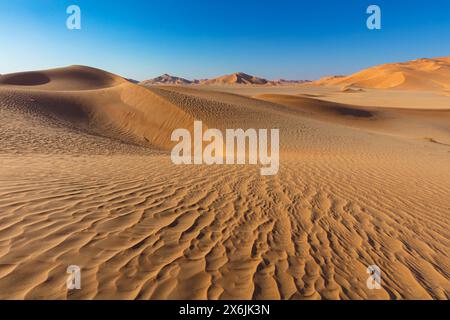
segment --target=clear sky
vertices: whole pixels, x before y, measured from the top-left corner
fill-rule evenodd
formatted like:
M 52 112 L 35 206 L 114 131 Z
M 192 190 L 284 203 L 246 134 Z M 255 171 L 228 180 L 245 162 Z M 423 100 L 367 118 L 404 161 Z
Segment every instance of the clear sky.
M 348 74 L 376 64 L 409 60 L 423 57 L 450 56 L 450 1 L 446 0 L 273 0 L 126 0 L 0 0 L 0 73 L 41 69 L 77 64 L 89 65 L 139 80 L 151 78 L 164 73 L 168 73 L 188 78 L 208 78 L 239 71 L 267 78 L 313 79 L 332 74 Z M 371 4 L 378 4 L 382 10 L 382 30 L 373 31 L 366 29 L 366 8 Z M 82 15 L 82 30 L 68 30 L 66 26 L 66 8 L 72 4 L 80 5 Z

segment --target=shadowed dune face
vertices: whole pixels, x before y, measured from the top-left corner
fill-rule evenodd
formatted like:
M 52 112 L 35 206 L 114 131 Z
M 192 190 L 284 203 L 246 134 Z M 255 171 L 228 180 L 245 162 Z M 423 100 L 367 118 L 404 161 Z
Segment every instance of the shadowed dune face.
M 16 73 L 0 76 L 0 85 L 24 86 L 25 87 L 30 86 L 37 87 L 34 89 L 45 90 L 59 90 L 63 91 L 90 90 L 114 86 L 121 83 L 126 82 L 126 80 L 116 75 L 93 68 L 82 66 L 71 66 L 66 68 L 61 68 L 35 72 L 24 72 Z
M 0 78 L 0 83 L 6 84 L 5 89 L 14 84 L 15 93 L 33 102 L 30 111 L 34 111 L 84 131 L 132 144 L 152 146 L 164 150 L 168 150 L 175 144 L 170 140 L 171 132 L 177 128 L 185 128 L 192 131 L 194 118 L 149 90 L 129 82 L 118 76 L 93 68 L 78 66 L 74 66 L 63 69 L 56 69 L 45 71 L 6 75 Z M 39 82 L 40 79 L 46 79 L 46 82 Z
M 354 106 L 347 105 L 331 102 L 318 100 L 310 97 L 304 97 L 288 95 L 265 94 L 255 96 L 255 98 L 267 101 L 269 101 L 298 108 L 300 110 L 310 112 L 317 114 L 326 114 L 333 115 L 350 116 L 356 118 L 374 118 L 376 114 L 376 111 L 371 111 Z
M 335 107 L 334 110 L 338 113 L 342 115 L 348 115 L 356 117 L 368 118 L 373 117 L 373 114 L 371 112 L 364 110 L 354 108 L 342 107 Z
M 303 95 L 299 96 L 276 94 L 261 94 L 253 97 L 267 101 L 286 107 L 295 112 L 300 112 L 303 117 L 315 119 L 332 124 L 337 124 L 364 129 L 372 132 L 376 132 L 398 136 L 407 137 L 411 139 L 422 139 L 428 136 L 432 136 L 442 143 L 450 143 L 450 137 L 447 132 L 450 132 L 450 110 L 441 110 L 421 109 L 363 107 L 352 105 L 320 100 Z
M 50 80 L 50 79 L 46 74 L 38 72 L 28 72 L 30 73 L 25 73 L 15 74 L 3 77 L 0 78 L 0 83 L 3 84 L 13 85 L 26 86 L 33 86 L 46 84 L 51 81 Z
M 101 70 L 83 67 L 72 68 L 42 71 L 51 81 L 30 87 L 0 83 L 0 298 L 5 299 L 413 299 L 448 299 L 450 295 L 449 209 L 450 171 L 450 119 L 448 110 L 418 110 L 364 107 L 318 100 L 303 96 L 273 94 L 250 97 L 211 90 L 181 87 L 144 88 Z M 278 175 L 262 177 L 255 166 L 173 165 L 167 151 L 171 148 L 170 133 L 174 128 L 189 127 L 195 118 L 214 128 L 280 128 L 281 164 Z M 79 265 L 82 272 L 82 290 L 66 290 L 67 265 Z M 374 263 L 382 268 L 382 289 L 370 290 L 366 287 L 367 267 Z

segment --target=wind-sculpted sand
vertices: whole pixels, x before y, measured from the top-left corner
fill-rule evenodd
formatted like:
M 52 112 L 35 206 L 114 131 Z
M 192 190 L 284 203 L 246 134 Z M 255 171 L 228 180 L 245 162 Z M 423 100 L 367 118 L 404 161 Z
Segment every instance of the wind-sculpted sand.
M 66 69 L 2 76 L 0 80 L 0 267 L 0 298 L 5 299 L 319 299 L 450 299 L 450 111 L 367 107 L 324 101 L 305 95 L 258 94 L 253 97 L 196 87 L 142 87 L 100 70 L 84 67 L 71 67 Z M 280 169 L 276 176 L 261 176 L 257 165 L 173 165 L 170 158 L 170 131 L 180 127 L 191 128 L 195 118 L 211 128 L 280 128 Z M 382 269 L 382 289 L 370 290 L 367 286 L 367 267 L 374 264 Z M 68 265 L 81 266 L 81 290 L 67 290 Z
M 345 89 L 353 87 L 360 88 L 395 89 L 412 90 L 448 91 L 450 88 L 450 57 L 431 58 L 425 58 L 399 63 L 395 63 L 385 64 L 369 68 L 348 76 L 343 76 L 327 77 L 312 83 L 318 85 L 343 85 Z

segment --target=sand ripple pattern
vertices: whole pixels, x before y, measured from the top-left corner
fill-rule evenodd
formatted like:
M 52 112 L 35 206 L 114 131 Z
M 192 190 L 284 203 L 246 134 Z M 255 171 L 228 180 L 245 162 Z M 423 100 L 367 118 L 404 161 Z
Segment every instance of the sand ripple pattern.
M 53 80 L 37 89 L 0 88 L 0 299 L 413 299 L 450 299 L 450 161 L 449 112 L 384 111 L 372 108 L 362 115 L 354 107 L 318 102 L 311 98 L 264 96 L 266 101 L 227 93 L 189 88 L 142 88 L 92 69 L 76 67 L 47 73 Z M 261 176 L 259 166 L 218 165 L 174 166 L 165 148 L 169 146 L 167 132 L 180 125 L 190 123 L 195 117 L 211 128 L 280 128 L 281 166 L 277 176 Z M 374 264 L 382 269 L 382 290 L 369 290 L 366 285 L 368 266 Z M 81 267 L 81 290 L 68 290 L 66 269 L 70 264 Z M 84 75 L 78 81 L 74 74 Z
M 400 298 L 449 299 L 449 256 L 448 183 L 438 183 L 444 178 L 424 165 L 421 171 L 409 172 L 399 163 L 386 162 L 386 168 L 355 165 L 348 166 L 345 161 L 318 161 L 317 157 L 284 164 L 276 177 L 260 177 L 257 168 L 242 166 L 219 167 L 197 166 L 188 170 L 172 165 L 168 157 L 118 156 L 114 158 L 103 156 L 79 158 L 75 163 L 71 157 L 25 156 L 19 160 L 3 156 L 1 160 L 3 171 L 0 195 L 0 298 L 38 299 L 43 298 L 67 299 L 90 298 L 156 299 L 323 299 Z M 368 290 L 366 286 L 366 267 L 371 264 L 378 264 L 383 272 L 383 290 Z M 82 290 L 66 291 L 66 269 L 71 263 L 82 267 Z M 23 172 L 17 162 L 30 169 Z M 386 195 L 385 189 L 396 191 Z M 410 180 L 401 179 L 406 174 Z

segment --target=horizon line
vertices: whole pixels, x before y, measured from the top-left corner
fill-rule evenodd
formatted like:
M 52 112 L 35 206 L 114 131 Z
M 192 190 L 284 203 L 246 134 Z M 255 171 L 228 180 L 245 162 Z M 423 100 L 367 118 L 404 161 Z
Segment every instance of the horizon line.
M 386 62 L 374 65 L 367 66 L 357 71 L 345 74 L 331 74 L 324 75 L 318 78 L 313 79 L 297 78 L 296 79 L 290 78 L 279 77 L 275 78 L 270 78 L 259 76 L 254 73 L 250 73 L 243 71 L 238 71 L 230 73 L 224 73 L 213 77 L 207 78 L 197 77 L 193 78 L 166 72 L 160 74 L 153 77 L 151 76 L 142 80 L 137 79 L 133 77 L 124 76 L 119 72 L 110 71 L 110 70 L 99 67 L 89 65 L 81 64 L 71 64 L 62 66 L 58 66 L 47 68 L 41 68 L 30 70 L 29 69 L 5 73 L 0 73 L 0 77 L 6 75 L 18 73 L 33 72 L 43 71 L 56 69 L 65 68 L 76 66 L 92 68 L 108 72 L 116 75 L 128 80 L 132 80 L 140 82 L 151 80 L 166 75 L 173 77 L 184 79 L 191 82 L 214 79 L 219 78 L 225 76 L 229 76 L 237 74 L 242 74 L 263 79 L 267 81 L 278 81 L 282 80 L 289 81 L 314 81 L 319 80 L 325 77 L 343 76 L 347 76 L 373 67 L 392 64 L 409 62 L 414 61 L 425 59 L 432 60 L 446 58 L 450 57 L 450 53 L 449 55 L 442 55 L 431 57 L 421 57 L 409 60 L 403 61 Z

